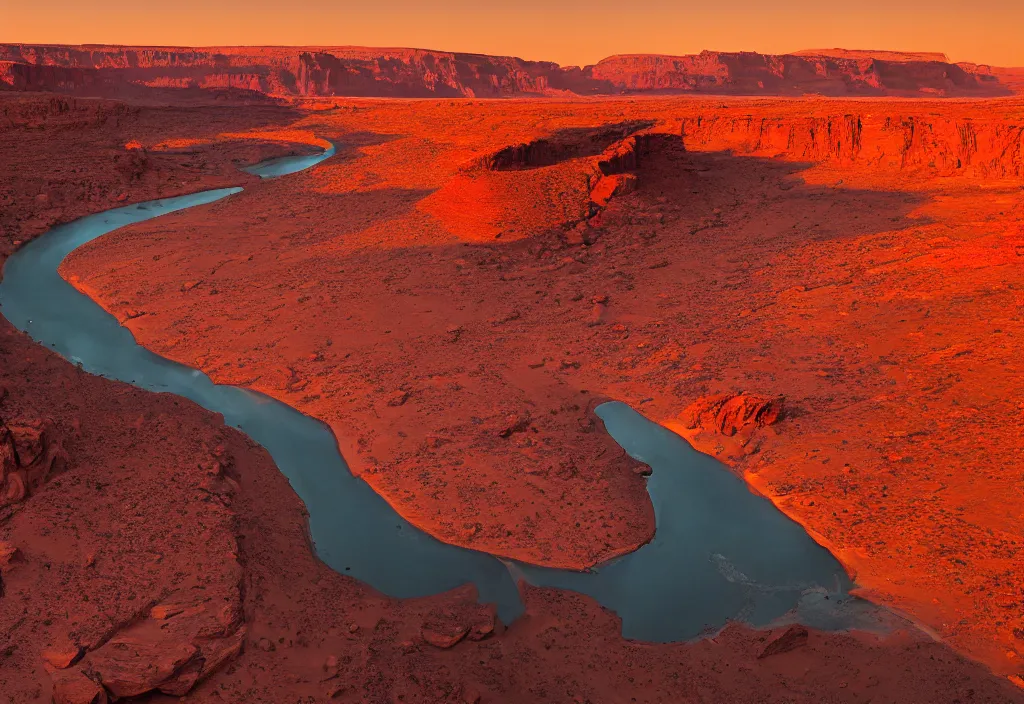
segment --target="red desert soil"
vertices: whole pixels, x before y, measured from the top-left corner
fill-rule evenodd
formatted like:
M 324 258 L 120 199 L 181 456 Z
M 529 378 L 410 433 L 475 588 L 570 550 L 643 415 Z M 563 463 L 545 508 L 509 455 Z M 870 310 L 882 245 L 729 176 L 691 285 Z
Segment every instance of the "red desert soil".
M 371 440 L 350 458 L 382 491 L 393 471 L 371 457 L 395 458 L 403 441 L 437 420 L 453 426 L 427 449 L 447 452 L 446 439 L 475 459 L 453 472 L 416 447 L 404 458 L 429 475 L 456 484 L 484 470 L 516 470 L 502 451 L 515 446 L 524 471 L 542 468 L 529 485 L 496 475 L 541 499 L 545 489 L 580 492 L 581 480 L 605 472 L 609 484 L 582 497 L 617 530 L 628 510 L 645 516 L 648 508 L 636 481 L 590 461 L 609 442 L 579 428 L 587 398 L 577 381 L 599 378 L 601 345 L 618 345 L 634 359 L 604 387 L 662 420 L 700 392 L 733 386 L 694 365 L 715 363 L 706 336 L 726 329 L 711 316 L 692 321 L 692 333 L 707 330 L 674 360 L 661 356 L 661 305 L 626 316 L 625 305 L 667 269 L 680 279 L 673 296 L 699 296 L 706 307 L 727 288 L 711 286 L 693 293 L 693 277 L 723 276 L 698 260 L 711 235 L 744 239 L 718 224 L 716 200 L 734 199 L 737 187 L 775 188 L 803 211 L 839 192 L 799 182 L 790 164 L 680 153 L 674 140 L 652 141 L 638 171 L 640 191 L 627 173 L 602 182 L 586 156 L 529 171 L 474 171 L 496 162 L 493 149 L 515 142 L 528 120 L 595 126 L 631 117 L 636 105 L 556 106 L 567 114 L 543 119 L 540 106 L 512 106 L 513 115 L 489 114 L 493 106 L 422 106 L 424 122 L 447 115 L 450 136 L 402 134 L 416 123 L 412 105 L 370 106 L 305 118 L 286 108 L 133 108 L 118 103 L 29 97 L 0 99 L 9 121 L 0 132 L 0 188 L 4 201 L 1 264 L 13 247 L 54 224 L 119 204 L 234 183 L 261 197 L 223 203 L 225 242 L 243 236 L 236 209 L 249 206 L 260 234 L 247 244 L 264 277 L 280 276 L 287 266 L 305 267 L 305 282 L 326 273 L 301 250 L 343 267 L 367 266 L 361 278 L 329 280 L 340 300 L 407 287 L 444 312 L 467 300 L 463 315 L 429 333 L 445 368 L 465 356 L 457 388 L 414 371 L 387 370 L 404 338 L 408 365 L 421 364 L 421 343 L 408 339 L 416 318 L 388 333 L 385 302 L 358 310 L 372 339 L 348 338 L 343 317 L 323 360 L 368 355 L 374 341 L 381 357 L 361 374 L 346 366 L 334 380 L 365 416 L 358 432 Z M 1018 689 L 914 630 L 889 637 L 782 630 L 769 633 L 734 627 L 696 644 L 654 645 L 622 641 L 617 620 L 588 599 L 552 590 L 526 589 L 527 615 L 507 629 L 465 589 L 421 601 L 393 601 L 327 568 L 311 553 L 302 505 L 265 452 L 194 404 L 84 374 L 0 321 L 0 447 L 5 491 L 0 512 L 0 701 L 49 702 L 86 703 L 155 689 L 196 702 L 523 702 L 999 702 L 1024 701 Z M 779 455 L 832 412 L 813 392 L 816 375 L 785 389 L 756 373 L 744 388 L 787 395 L 789 417 L 775 426 L 779 437 L 756 432 L 763 458 Z M 232 169 L 233 164 L 309 147 L 314 135 L 341 138 L 341 156 L 310 173 L 263 184 Z M 169 277 L 139 227 L 127 238 L 115 237 L 73 265 L 77 269 L 117 242 L 145 249 L 131 296 L 146 300 L 145 324 L 171 314 L 159 293 Z M 570 215 L 583 176 L 601 193 L 619 193 L 592 228 L 534 234 L 536 225 Z M 297 362 L 275 393 L 311 413 L 343 405 L 302 398 L 324 388 L 313 359 Z M 712 226 L 689 235 L 687 257 L 662 265 L 682 213 L 671 206 L 682 178 L 694 210 Z M 198 230 L 194 220 L 166 219 L 162 245 L 184 267 L 197 266 Z M 191 290 L 214 320 L 233 290 L 206 269 Z M 500 356 L 517 348 L 545 306 L 552 334 L 519 359 Z M 566 553 L 599 554 L 606 549 L 569 530 L 574 508 L 556 505 L 558 528 L 573 536 Z M 487 195 L 470 220 L 445 198 L 470 185 Z M 542 185 L 565 183 L 565 204 L 516 206 L 509 198 L 543 196 Z M 644 405 L 636 393 L 665 371 L 681 388 Z M 575 147 L 569 142 L 514 151 L 542 161 L 554 154 L 595 152 L 593 145 Z M 245 373 L 280 380 L 281 349 Z M 507 529 L 549 541 L 555 526 L 520 524 L 512 513 Z M 632 166 L 629 148 L 602 159 L 609 172 Z M 296 221 L 259 219 L 289 199 Z M 498 487 L 445 510 L 466 508 L 499 495 Z M 391 260 L 406 278 L 433 276 L 434 293 L 419 278 L 387 279 Z M 601 279 L 584 275 L 604 259 L 615 262 Z M 337 315 L 325 292 L 315 290 L 325 315 Z M 545 285 L 517 299 L 528 276 Z M 863 208 L 866 231 L 885 217 Z M 323 333 L 307 318 L 300 341 Z M 156 326 L 134 331 L 156 347 Z M 306 222 L 319 208 L 329 231 Z M 818 501 L 836 503 L 826 480 Z M 497 411 L 500 404 L 521 418 L 510 423 Z M 761 477 L 789 470 L 767 462 Z M 397 138 L 381 138 L 381 124 L 393 125 Z M 422 412 L 430 394 L 437 394 L 432 416 Z M 546 466 L 544 454 L 576 464 Z M 222 271 L 245 263 L 237 250 Z M 474 412 L 503 424 L 471 423 Z M 391 387 L 405 373 L 412 379 L 406 389 Z M 417 201 L 402 190 L 434 192 Z M 626 232 L 624 216 L 644 220 Z M 473 288 L 495 286 L 485 301 Z M 497 393 L 484 413 L 481 395 Z M 885 193 L 868 205 L 888 205 Z M 356 421 L 356 409 L 336 416 Z
M 1019 350 L 1024 224 L 1024 107 L 1021 103 L 763 101 L 715 102 L 669 99 L 601 102 L 355 102 L 310 115 L 294 126 L 339 141 L 339 156 L 310 172 L 260 185 L 230 200 L 120 231 L 78 251 L 65 263 L 65 275 L 123 320 L 146 346 L 223 381 L 257 388 L 331 424 L 350 466 L 410 520 L 446 541 L 541 564 L 580 568 L 633 548 L 651 537 L 654 523 L 641 478 L 629 473 L 580 413 L 594 394 L 622 399 L 727 462 L 841 557 L 870 598 L 909 613 L 959 649 L 1005 674 L 1022 673 L 1022 484 Z M 730 437 L 683 427 L 684 409 L 703 395 L 742 392 L 786 397 L 787 416 L 774 427 Z

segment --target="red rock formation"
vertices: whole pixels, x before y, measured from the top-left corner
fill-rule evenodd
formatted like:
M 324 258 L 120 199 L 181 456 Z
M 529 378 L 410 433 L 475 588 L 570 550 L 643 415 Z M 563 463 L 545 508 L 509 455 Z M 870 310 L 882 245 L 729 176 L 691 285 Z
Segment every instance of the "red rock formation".
M 53 704 L 107 704 L 109 700 L 105 689 L 95 680 L 78 670 L 73 670 L 62 672 L 57 672 L 52 677 L 52 696 Z
M 948 63 L 948 57 L 943 52 L 916 52 L 885 50 L 854 50 L 838 48 L 831 49 L 810 49 L 793 52 L 792 56 L 817 57 L 822 57 L 858 60 L 862 59 L 891 61 L 896 62 L 933 62 Z
M 592 66 L 564 68 L 550 62 L 526 61 L 519 58 L 415 49 L 347 47 L 257 47 L 173 48 L 102 46 L 63 46 L 0 44 L 0 88 L 112 95 L 134 94 L 143 88 L 245 91 L 254 95 L 293 96 L 492 97 L 577 94 L 588 95 L 628 92 L 668 92 L 785 95 L 816 93 L 828 95 L 888 95 L 991 96 L 1012 94 L 1012 89 L 1001 82 L 1001 69 L 949 63 L 943 55 L 890 52 L 803 52 L 793 55 L 768 55 L 751 52 L 706 52 L 688 56 L 626 55 L 609 57 Z
M 104 81 L 100 73 L 96 70 L 47 64 L 42 65 L 12 61 L 0 61 L 0 89 L 9 89 L 23 91 L 50 91 L 71 93 L 99 91 Z
M 725 53 L 704 51 L 700 54 L 684 56 L 628 55 L 608 57 L 592 67 L 590 74 L 594 79 L 606 81 L 625 90 L 642 91 L 785 95 L 816 93 L 832 96 L 853 95 L 993 95 L 1010 94 L 1009 90 L 996 83 L 982 79 L 958 66 L 940 61 L 890 61 L 871 58 L 850 59 L 821 56 L 767 55 L 750 52 Z
M 700 116 L 682 119 L 682 133 L 685 145 L 697 149 L 726 149 L 741 154 L 780 157 L 797 161 L 865 166 L 875 171 L 919 171 L 940 175 L 969 174 L 989 178 L 1024 176 L 1024 125 L 1000 119 L 988 119 L 982 114 L 954 118 L 936 114 L 887 114 L 857 112 L 844 114 L 778 117 L 761 115 Z
M 60 434 L 50 423 L 36 419 L 10 419 L 6 421 L 0 414 L 0 515 L 5 513 L 4 508 L 19 503 L 52 477 L 66 469 L 67 456 Z
M 103 46 L 44 46 L 9 44 L 0 46 L 0 59 L 19 67 L 53 67 L 52 71 L 82 71 L 76 83 L 66 78 L 62 83 L 49 75 L 31 73 L 28 68 L 9 68 L 4 71 L 16 77 L 2 80 L 11 87 L 22 89 L 79 91 L 96 85 L 102 75 L 105 87 L 137 85 L 164 88 L 233 88 L 274 95 L 323 96 L 369 95 L 413 97 L 500 97 L 510 95 L 551 94 L 572 90 L 585 93 L 591 82 L 580 69 L 563 69 L 551 62 L 531 62 L 516 58 L 411 49 L 362 48 L 358 47 L 322 48 L 231 47 L 198 49 Z
M 681 413 L 685 429 L 700 429 L 731 437 L 741 430 L 745 431 L 775 424 L 783 415 L 784 399 L 780 397 L 770 397 L 751 394 L 719 394 L 698 399 Z

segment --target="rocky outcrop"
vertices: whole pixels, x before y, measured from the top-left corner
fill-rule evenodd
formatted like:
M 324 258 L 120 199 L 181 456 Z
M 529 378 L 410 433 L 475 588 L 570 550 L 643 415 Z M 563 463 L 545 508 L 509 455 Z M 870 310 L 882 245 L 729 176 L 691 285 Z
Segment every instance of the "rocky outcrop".
M 54 673 L 54 699 L 72 704 L 95 704 L 157 692 L 172 696 L 184 696 L 204 679 L 241 653 L 248 631 L 243 614 L 240 565 L 235 563 L 228 579 L 210 583 L 200 588 L 184 588 L 171 591 L 159 601 L 114 627 L 106 639 L 82 644 L 66 639 L 44 650 L 42 656 Z M 212 501 L 228 505 L 240 487 L 233 476 L 233 458 L 219 447 L 212 451 L 216 459 L 199 465 L 205 476 L 198 489 Z
M 0 60 L 13 67 L 0 74 L 13 76 L 0 82 L 0 86 L 22 90 L 59 90 L 78 93 L 90 88 L 141 86 L 157 88 L 239 89 L 268 95 L 311 96 L 482 97 L 592 92 L 593 83 L 580 68 L 564 69 L 553 63 L 525 61 L 518 58 L 412 49 L 272 47 L 172 48 L 100 46 L 56 46 L 9 44 L 0 46 Z M 31 73 L 44 68 L 52 74 L 73 71 L 82 72 L 62 82 L 43 72 Z
M 653 125 L 652 121 L 629 121 L 594 129 L 586 128 L 561 130 L 548 137 L 505 147 L 480 159 L 480 165 L 489 170 L 499 171 L 527 169 L 553 165 L 570 159 L 599 156 L 598 166 L 605 175 L 635 169 L 637 164 L 637 143 L 635 135 L 642 130 Z M 647 142 L 642 142 L 640 146 L 641 151 Z
M 47 421 L 36 419 L 13 419 L 6 421 L 0 415 L 0 516 L 12 505 L 22 502 L 33 492 L 53 476 L 63 471 L 67 464 L 67 456 L 60 433 Z
M 948 62 L 943 55 L 831 50 L 790 55 L 769 55 L 750 52 L 704 52 L 695 55 L 667 56 L 645 54 L 613 56 L 583 68 L 503 56 L 398 48 L 330 47 L 247 47 L 189 48 L 0 44 L 0 89 L 49 90 L 80 94 L 120 95 L 140 89 L 236 90 L 253 95 L 288 96 L 492 97 L 614 94 L 633 92 L 710 93 L 766 95 L 801 95 L 992 96 L 1012 94 L 1015 89 L 1002 82 L 1004 69 Z
M 95 70 L 55 65 L 41 65 L 11 61 L 0 61 L 0 89 L 65 92 L 74 93 L 98 89 L 104 81 L 99 72 Z
M 742 431 L 750 431 L 758 428 L 775 424 L 781 419 L 784 411 L 784 399 L 780 397 L 771 397 L 753 394 L 717 394 L 700 398 L 684 410 L 681 417 L 685 428 L 689 430 L 703 430 L 731 437 Z
M 487 155 L 470 165 L 470 169 L 481 167 L 493 171 L 523 170 L 550 166 L 572 159 L 589 158 L 592 172 L 589 177 L 590 202 L 586 217 L 592 217 L 615 196 L 631 192 L 637 188 L 638 180 L 635 173 L 643 156 L 650 151 L 653 135 L 646 131 L 654 124 L 649 121 L 632 121 L 597 129 L 565 129 L 549 137 L 506 147 Z M 575 220 L 563 225 L 587 228 L 586 224 Z
M 100 647 L 87 655 L 74 669 L 90 681 L 98 683 L 113 700 L 142 695 L 154 691 L 173 696 L 184 696 L 199 682 L 241 652 L 247 631 L 242 621 L 240 600 L 219 606 L 214 599 L 179 594 L 151 609 L 149 616 L 121 631 Z
M 857 113 L 801 117 L 728 116 L 701 116 L 683 119 L 682 136 L 686 147 L 704 150 L 727 150 L 738 154 L 776 157 L 809 162 L 859 163 L 879 171 L 930 170 L 941 176 L 968 173 L 984 177 L 1024 176 L 1024 127 L 1004 120 L 988 120 L 984 118 L 957 118 L 934 115 L 864 114 Z
M 282 87 L 301 95 L 320 96 L 352 96 L 373 95 L 407 97 L 502 97 L 514 95 L 546 95 L 580 89 L 587 81 L 579 69 L 565 71 L 552 62 L 531 62 L 516 58 L 410 49 L 350 49 L 339 50 L 301 51 L 294 65 L 294 82 L 288 73 L 279 74 Z
M 605 207 L 613 197 L 630 193 L 636 190 L 639 184 L 638 176 L 634 172 L 639 168 L 641 160 L 649 151 L 653 136 L 649 132 L 628 137 L 609 146 L 598 158 L 596 164 L 599 173 L 591 188 L 590 198 L 592 205 L 591 210 Z
M 110 701 L 105 689 L 95 680 L 78 670 L 56 672 L 52 678 L 52 696 L 54 704 L 106 704 Z

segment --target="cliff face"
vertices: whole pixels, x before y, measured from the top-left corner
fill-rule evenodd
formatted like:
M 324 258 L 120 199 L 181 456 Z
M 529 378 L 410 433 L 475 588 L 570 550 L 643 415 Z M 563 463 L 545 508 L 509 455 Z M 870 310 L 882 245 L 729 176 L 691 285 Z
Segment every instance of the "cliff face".
M 20 67 L 21 74 L 29 74 L 28 67 L 46 67 L 51 71 L 74 70 L 93 77 L 91 82 L 64 86 L 43 76 L 4 81 L 8 87 L 23 90 L 78 90 L 96 86 L 100 75 L 107 89 L 130 84 L 163 88 L 234 88 L 281 96 L 493 97 L 553 93 L 586 88 L 590 83 L 580 68 L 563 69 L 551 62 L 528 62 L 518 58 L 408 49 L 231 47 L 199 49 L 179 48 L 83 47 L 0 45 L 0 61 Z
M 832 96 L 853 95 L 1001 95 L 1011 93 L 995 76 L 974 74 L 962 67 L 939 60 L 891 60 L 860 56 L 853 58 L 825 56 L 771 55 L 748 52 L 731 53 L 703 52 L 697 55 L 683 56 L 631 55 L 608 57 L 592 68 L 591 76 L 628 90 L 650 91 L 788 95 L 819 93 Z
M 76 92 L 96 88 L 101 81 L 98 72 L 92 70 L 51 65 L 39 65 L 8 61 L 0 61 L 0 89 L 27 90 L 42 90 L 60 92 Z
M 246 47 L 184 48 L 97 46 L 55 46 L 0 44 L 0 88 L 23 90 L 54 90 L 68 93 L 117 95 L 149 88 L 234 89 L 274 96 L 498 97 L 565 94 L 602 95 L 632 92 L 712 93 L 762 95 L 802 95 L 985 96 L 1009 95 L 1023 86 L 1009 70 L 969 64 L 951 64 L 940 54 L 902 54 L 895 52 L 846 52 L 831 50 L 818 55 L 767 55 L 750 52 L 727 53 L 711 52 L 685 56 L 629 55 L 608 57 L 594 66 L 580 68 L 508 57 L 411 49 L 344 47 Z
M 1024 177 L 1024 127 L 1003 120 L 963 119 L 940 117 L 847 114 L 804 118 L 742 117 L 697 117 L 684 120 L 682 128 L 683 143 L 693 148 L 731 151 L 738 154 L 779 157 L 791 160 L 813 162 L 857 163 L 882 171 L 923 170 L 946 176 L 964 173 L 989 178 Z
M 300 70 L 308 81 L 300 83 L 306 95 L 372 95 L 468 97 L 503 97 L 517 95 L 546 95 L 585 90 L 589 82 L 580 69 L 563 69 L 552 62 L 530 62 L 518 58 L 404 49 L 398 50 L 363 49 L 359 50 L 336 50 L 302 53 L 299 60 Z

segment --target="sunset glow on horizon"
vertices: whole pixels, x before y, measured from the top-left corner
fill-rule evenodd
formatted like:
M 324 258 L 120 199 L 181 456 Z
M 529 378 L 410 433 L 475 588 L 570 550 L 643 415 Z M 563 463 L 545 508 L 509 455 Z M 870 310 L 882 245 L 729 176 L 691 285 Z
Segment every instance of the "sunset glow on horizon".
M 180 0 L 170 14 L 165 6 L 141 5 L 129 0 L 99 0 L 90 4 L 74 0 L 53 0 L 45 4 L 9 3 L 0 32 L 0 42 L 180 46 L 281 45 L 412 47 L 513 56 L 568 65 L 588 65 L 610 55 L 634 53 L 687 54 L 703 50 L 750 51 L 777 54 L 807 49 L 833 48 L 944 52 L 951 61 L 967 61 L 1002 66 L 1024 66 L 1024 42 L 1020 41 L 1020 27 L 1024 25 L 1024 1 L 994 0 L 982 6 L 960 0 L 865 0 L 857 5 L 840 4 L 830 7 L 808 0 L 781 0 L 775 3 L 734 0 L 727 15 L 710 3 L 692 7 L 662 0 L 645 3 L 643 13 L 606 0 L 545 2 L 483 3 L 458 0 L 434 6 L 409 0 L 394 0 L 385 6 L 308 0 L 284 5 L 267 0 L 206 2 Z

